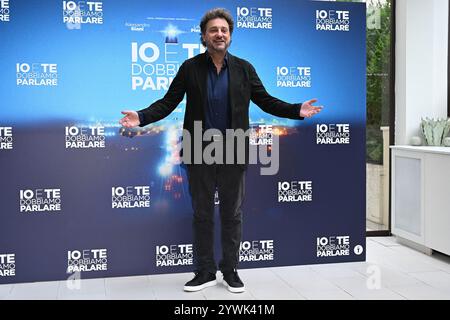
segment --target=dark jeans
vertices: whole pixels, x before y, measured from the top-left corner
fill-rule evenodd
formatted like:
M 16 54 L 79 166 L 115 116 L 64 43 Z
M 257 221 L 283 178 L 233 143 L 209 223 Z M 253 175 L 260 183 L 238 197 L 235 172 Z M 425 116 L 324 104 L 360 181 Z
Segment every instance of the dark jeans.
M 193 247 L 194 259 L 196 262 L 197 271 L 207 271 L 216 274 L 217 268 L 214 257 L 214 196 L 217 187 L 220 203 L 219 208 L 221 220 L 221 240 L 223 256 L 219 264 L 219 269 L 224 273 L 231 271 L 237 267 L 239 259 L 239 250 L 242 234 L 242 212 L 241 207 L 243 202 L 245 185 L 245 170 L 242 166 L 232 165 L 223 165 L 214 164 L 210 165 L 194 165 L 188 166 L 187 170 L 189 183 L 189 189 L 192 199 L 192 204 L 194 212 L 193 223 L 194 242 Z

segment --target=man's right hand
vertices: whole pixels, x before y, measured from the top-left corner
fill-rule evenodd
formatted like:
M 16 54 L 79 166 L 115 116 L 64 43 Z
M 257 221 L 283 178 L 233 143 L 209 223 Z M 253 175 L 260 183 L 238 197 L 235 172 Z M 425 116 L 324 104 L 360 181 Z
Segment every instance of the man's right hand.
M 121 112 L 121 113 L 125 115 L 119 122 L 122 126 L 129 128 L 135 127 L 139 125 L 140 123 L 138 113 L 135 111 L 126 110 Z

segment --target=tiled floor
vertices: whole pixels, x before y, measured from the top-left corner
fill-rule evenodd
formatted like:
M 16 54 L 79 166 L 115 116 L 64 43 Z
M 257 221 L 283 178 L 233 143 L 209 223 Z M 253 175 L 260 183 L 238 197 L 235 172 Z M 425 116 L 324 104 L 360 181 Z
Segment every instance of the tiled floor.
M 218 286 L 208 288 L 200 292 L 190 293 L 183 292 L 182 288 L 184 283 L 191 278 L 193 274 L 173 274 L 81 280 L 77 289 L 77 283 L 69 283 L 62 281 L 0 285 L 0 299 L 129 299 L 172 300 L 183 299 L 190 300 L 219 299 L 224 300 L 251 299 L 293 299 L 297 300 L 308 299 L 391 299 L 397 300 L 412 299 L 450 299 L 450 257 L 438 253 L 429 256 L 397 243 L 394 237 L 376 237 L 367 239 L 367 262 L 266 268 L 239 270 L 240 275 L 246 285 L 247 291 L 241 294 L 228 293 L 220 277 Z

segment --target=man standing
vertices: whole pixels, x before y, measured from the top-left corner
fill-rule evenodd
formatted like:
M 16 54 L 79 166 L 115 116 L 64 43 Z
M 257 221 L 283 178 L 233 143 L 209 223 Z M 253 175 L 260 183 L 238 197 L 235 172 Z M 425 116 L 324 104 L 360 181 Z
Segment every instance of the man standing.
M 206 52 L 185 61 L 181 66 L 169 89 L 163 98 L 155 102 L 148 107 L 139 111 L 121 111 L 125 116 L 119 121 L 124 127 L 144 126 L 162 119 L 170 114 L 182 100 L 186 93 L 187 99 L 183 128 L 193 136 L 194 122 L 201 121 L 204 129 L 217 129 L 224 134 L 227 129 L 249 129 L 249 104 L 251 100 L 264 111 L 276 116 L 293 119 L 309 118 L 318 113 L 323 107 L 313 106 L 315 99 L 299 104 L 290 104 L 273 97 L 267 93 L 254 68 L 250 63 L 228 53 L 234 24 L 231 14 L 226 9 L 216 8 L 207 12 L 201 20 L 201 42 L 207 48 Z M 216 284 L 216 276 L 217 266 L 214 259 L 214 196 L 217 188 L 220 203 L 222 259 L 218 265 L 229 291 L 236 293 L 245 291 L 245 287 L 236 270 L 239 260 L 239 249 L 242 236 L 242 206 L 244 195 L 246 166 L 235 164 L 188 164 L 186 167 L 193 209 L 194 258 L 196 262 L 195 277 L 184 285 L 184 291 L 197 291 Z M 183 151 L 187 148 L 183 140 Z

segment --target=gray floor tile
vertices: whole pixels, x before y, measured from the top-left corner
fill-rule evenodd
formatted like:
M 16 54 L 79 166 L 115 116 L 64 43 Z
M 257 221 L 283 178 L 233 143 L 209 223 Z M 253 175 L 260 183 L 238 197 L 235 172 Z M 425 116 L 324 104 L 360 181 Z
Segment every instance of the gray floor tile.
M 156 299 L 156 297 L 152 287 L 151 286 L 149 276 L 138 276 L 134 277 L 105 278 L 106 293 L 107 299 L 132 300 L 152 300 Z
M 105 280 L 103 277 L 98 279 L 85 279 L 75 280 L 71 282 L 65 281 L 61 281 L 59 287 L 57 296 L 58 300 L 84 299 L 106 299 L 106 295 Z
M 218 284 L 216 286 L 205 289 L 203 292 L 207 300 L 254 300 L 255 298 L 249 290 L 247 285 L 246 287 L 246 291 L 242 293 L 233 293 L 228 290 L 226 285 L 221 281 L 223 280 L 218 280 Z
M 55 300 L 57 297 L 59 281 L 52 281 L 50 282 L 43 282 L 25 283 L 15 284 L 12 289 L 9 295 L 4 298 L 9 299 L 17 300 L 15 299 L 26 300 Z
M 433 271 L 431 272 L 425 272 L 409 273 L 409 275 L 416 279 L 420 280 L 420 281 L 429 285 L 436 288 L 450 288 L 450 273 L 448 273 L 444 271 Z
M 330 290 L 313 290 L 309 289 L 305 290 L 301 290 L 298 292 L 308 300 L 354 300 L 355 298 L 353 297 L 348 293 L 341 289 L 337 288 Z
M 14 284 L 2 284 L 4 285 L 0 285 L 0 300 L 2 299 L 6 299 L 6 298 L 11 292 L 13 288 Z
M 193 275 L 192 273 L 180 273 L 176 274 L 171 274 L 153 275 L 149 276 L 150 285 L 155 295 L 155 299 L 160 300 L 205 300 L 206 298 L 203 292 L 209 289 L 209 288 L 199 292 L 187 292 L 183 291 L 183 287 L 185 283 L 191 279 Z
M 407 285 L 397 286 L 393 286 L 389 289 L 401 295 L 409 300 L 450 300 L 450 288 L 435 288 L 423 283 L 421 284 Z

